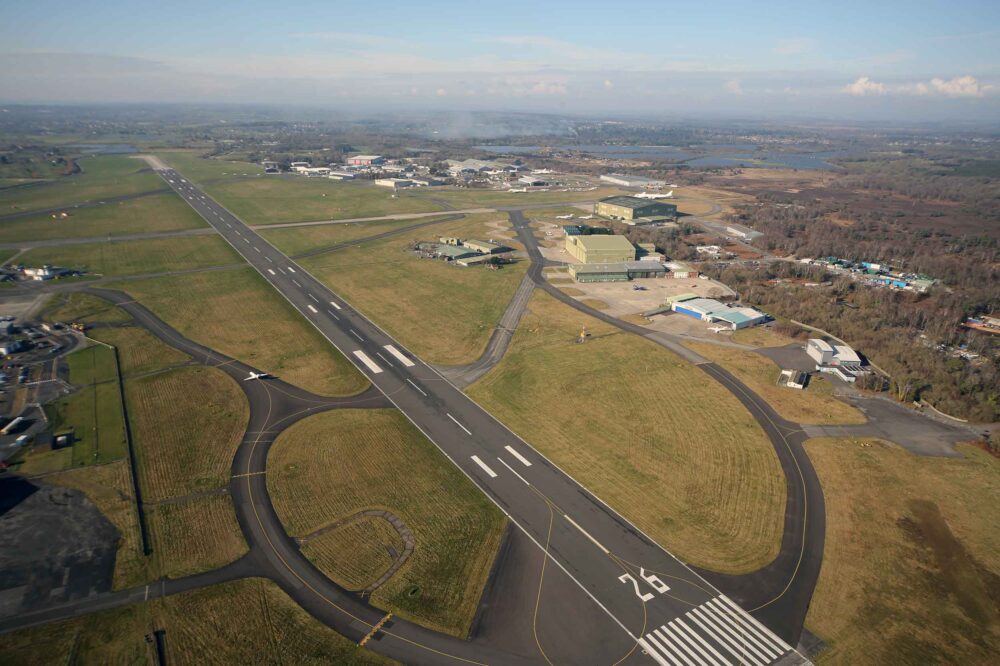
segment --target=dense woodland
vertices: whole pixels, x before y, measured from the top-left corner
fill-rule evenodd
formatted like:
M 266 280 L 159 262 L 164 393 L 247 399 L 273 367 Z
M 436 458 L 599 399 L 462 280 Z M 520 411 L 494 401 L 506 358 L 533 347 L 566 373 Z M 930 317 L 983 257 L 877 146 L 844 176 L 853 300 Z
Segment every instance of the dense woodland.
M 844 174 L 822 189 L 802 193 L 760 192 L 755 203 L 739 207 L 734 219 L 765 233 L 755 244 L 777 253 L 790 253 L 798 257 L 836 257 L 887 263 L 898 269 L 928 275 L 941 281 L 926 295 L 867 286 L 849 278 L 824 275 L 822 269 L 782 261 L 760 268 L 729 267 L 716 270 L 720 279 L 739 291 L 742 297 L 774 315 L 795 319 L 827 330 L 851 343 L 892 376 L 889 390 L 895 398 L 906 401 L 921 399 L 948 413 L 977 421 L 1000 421 L 1000 341 L 997 336 L 969 331 L 959 325 L 967 315 L 1000 314 L 1000 173 L 993 174 L 993 161 L 908 158 L 894 160 L 847 162 Z M 972 361 L 956 357 L 954 348 L 963 345 L 981 357 Z M 806 287 L 799 278 L 817 282 L 830 281 L 830 286 Z

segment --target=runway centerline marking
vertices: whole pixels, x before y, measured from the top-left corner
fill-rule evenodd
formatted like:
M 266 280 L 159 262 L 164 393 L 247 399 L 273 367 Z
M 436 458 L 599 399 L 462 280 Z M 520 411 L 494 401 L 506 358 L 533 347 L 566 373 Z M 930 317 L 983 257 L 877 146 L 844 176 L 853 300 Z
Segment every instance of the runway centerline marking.
M 524 477 L 515 470 L 503 459 L 498 457 L 497 460 L 502 464 L 510 471 L 520 480 L 524 483 L 529 486 L 531 485 Z
M 407 378 L 406 381 L 412 385 L 416 390 L 426 397 L 427 397 L 427 393 L 426 393 L 415 384 L 411 379 Z
M 412 367 L 416 364 L 409 359 L 400 352 L 395 346 L 390 344 L 384 346 L 385 349 L 406 367 Z
M 270 262 L 273 263 L 273 260 L 269 257 L 265 256 L 265 259 Z
M 301 285 L 297 280 L 293 279 L 292 280 L 293 284 L 297 285 L 295 286 L 301 288 Z
M 384 362 L 389 366 L 393 368 L 393 364 L 386 359 L 380 352 L 376 352 L 376 355 Z
M 496 478 L 498 475 L 476 455 L 474 455 L 470 458 L 479 466 L 492 478 Z
M 338 321 L 341 319 L 331 310 L 327 309 L 327 313 L 336 320 Z
M 529 467 L 533 464 L 529 461 L 512 447 L 506 444 L 505 449 L 523 464 L 528 467 Z
M 562 514 L 564 518 L 606 554 L 610 555 L 610 551 L 606 548 L 593 536 L 566 514 Z
M 372 372 L 376 374 L 381 373 L 382 369 L 369 357 L 361 350 L 357 350 L 352 353 L 363 362 L 368 368 Z
M 349 329 L 349 332 L 360 341 L 364 342 L 364 338 L 353 329 Z
M 449 413 L 447 413 L 448 418 L 450 419 L 471 437 L 472 433 L 467 428 L 454 417 Z
M 317 303 L 319 302 L 317 298 L 312 294 L 311 293 L 307 293 L 307 296 L 315 302 Z

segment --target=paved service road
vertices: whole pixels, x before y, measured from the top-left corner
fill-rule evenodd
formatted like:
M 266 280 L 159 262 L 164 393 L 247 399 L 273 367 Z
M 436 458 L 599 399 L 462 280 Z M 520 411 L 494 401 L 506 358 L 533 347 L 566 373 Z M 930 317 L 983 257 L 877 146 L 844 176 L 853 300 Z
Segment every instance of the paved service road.
M 603 626 L 573 638 L 606 648 L 619 644 L 621 656 L 637 663 L 656 663 L 665 666 L 696 664 L 806 662 L 792 647 L 644 535 L 486 412 L 477 404 L 339 297 L 174 170 L 161 168 L 158 173 L 282 295 L 342 353 L 521 529 L 545 553 L 549 563 L 564 571 L 606 616 Z M 373 649 L 411 662 L 421 636 L 399 637 L 390 632 Z M 288 568 L 307 588 L 320 590 L 308 580 L 313 572 L 292 570 L 276 543 L 267 557 Z M 248 528 L 264 545 L 271 543 L 276 526 L 262 523 Z M 457 657 L 428 649 L 422 663 L 453 663 Z M 247 486 L 256 478 L 248 459 Z

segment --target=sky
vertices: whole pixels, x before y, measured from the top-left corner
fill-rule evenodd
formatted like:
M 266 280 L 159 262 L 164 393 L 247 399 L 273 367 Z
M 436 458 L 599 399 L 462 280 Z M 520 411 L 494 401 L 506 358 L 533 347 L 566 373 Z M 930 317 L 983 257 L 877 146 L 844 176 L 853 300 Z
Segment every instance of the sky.
M 550 0 L 487 2 L 298 1 L 188 2 L 5 0 L 0 5 L 0 101 L 4 103 L 158 102 L 315 105 L 358 110 L 454 109 L 677 117 L 805 118 L 919 121 L 1000 121 L 1000 2 L 987 0 L 825 1 L 601 2 Z

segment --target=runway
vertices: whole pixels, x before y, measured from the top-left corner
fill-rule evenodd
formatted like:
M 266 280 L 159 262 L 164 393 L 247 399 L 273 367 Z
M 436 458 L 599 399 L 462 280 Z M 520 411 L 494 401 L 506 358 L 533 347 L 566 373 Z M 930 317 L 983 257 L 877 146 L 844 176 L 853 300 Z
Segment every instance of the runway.
M 566 640 L 591 644 L 595 654 L 615 653 L 633 663 L 688 664 L 805 662 L 792 647 L 613 511 L 365 317 L 174 170 L 157 171 L 252 266 L 501 509 L 547 559 L 547 565 L 561 571 L 603 617 L 584 634 L 566 635 Z M 273 515 L 257 510 L 251 523 L 242 526 L 275 568 L 307 590 L 305 608 L 324 620 L 338 605 L 324 594 L 326 579 L 301 558 L 289 557 L 290 544 Z M 481 660 L 483 647 L 469 643 L 461 655 L 430 647 L 444 637 L 410 625 L 403 634 L 390 630 L 371 648 L 408 663 L 450 663 Z M 234 462 L 234 482 L 252 507 L 263 501 L 264 475 L 254 473 L 266 464 L 266 447 L 251 447 Z M 337 629 L 355 639 L 371 618 L 357 618 L 344 609 Z M 489 664 L 518 661 L 493 654 Z

